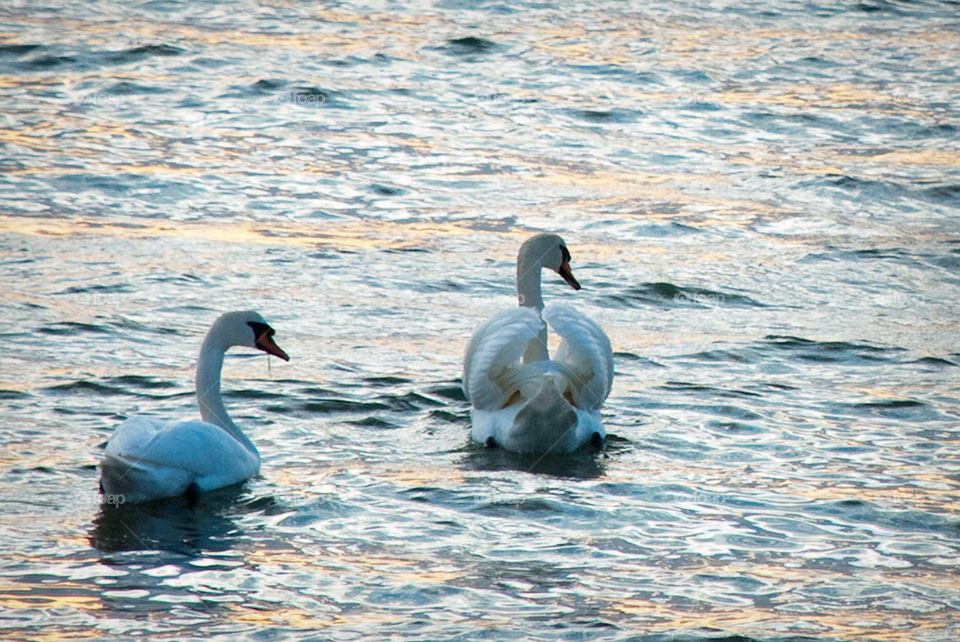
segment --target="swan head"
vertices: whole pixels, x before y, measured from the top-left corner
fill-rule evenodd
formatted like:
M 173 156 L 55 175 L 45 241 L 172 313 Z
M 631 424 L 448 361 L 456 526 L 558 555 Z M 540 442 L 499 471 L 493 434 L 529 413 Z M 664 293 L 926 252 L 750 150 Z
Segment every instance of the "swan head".
M 267 323 L 260 314 L 254 311 L 238 311 L 225 313 L 219 317 L 210 330 L 209 335 L 218 334 L 224 349 L 233 346 L 239 346 L 255 348 L 289 362 L 289 357 L 273 340 L 275 330 Z
M 563 239 L 556 234 L 542 233 L 529 238 L 521 247 L 518 256 L 518 266 L 531 266 L 535 269 L 542 267 L 548 268 L 558 273 L 574 290 L 579 290 L 581 286 L 573 274 L 570 265 L 571 255 Z

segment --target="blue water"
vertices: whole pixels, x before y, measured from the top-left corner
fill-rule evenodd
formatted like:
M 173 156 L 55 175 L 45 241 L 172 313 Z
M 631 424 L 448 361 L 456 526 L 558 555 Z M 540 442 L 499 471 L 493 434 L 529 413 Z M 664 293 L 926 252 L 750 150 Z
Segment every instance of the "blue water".
M 0 219 L 0 634 L 1 638 L 414 639 L 802 639 L 953 640 L 960 636 L 960 135 L 960 13 L 956 2 L 630 4 L 608 1 L 562 8 L 536 3 L 210 3 L 93 1 L 0 7 Z M 520 242 L 543 229 L 565 237 L 581 292 L 545 274 L 545 299 L 573 304 L 603 325 L 615 349 L 616 377 L 603 416 L 609 436 L 602 450 L 563 458 L 514 456 L 469 443 L 469 408 L 458 388 L 462 354 L 472 329 L 497 308 L 514 305 L 513 265 Z M 195 417 L 192 369 L 202 335 L 220 311 L 255 307 L 274 326 L 289 364 L 237 350 L 224 369 L 225 403 L 263 455 L 262 475 L 235 489 L 142 506 L 101 506 L 95 468 L 114 425 L 133 414 Z

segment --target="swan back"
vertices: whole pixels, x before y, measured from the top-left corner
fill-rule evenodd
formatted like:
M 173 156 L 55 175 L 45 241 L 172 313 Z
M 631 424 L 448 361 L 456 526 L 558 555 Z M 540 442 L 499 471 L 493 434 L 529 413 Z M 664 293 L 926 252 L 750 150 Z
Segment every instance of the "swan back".
M 129 419 L 119 426 L 107 445 L 105 456 L 101 464 L 101 483 L 105 492 L 112 495 L 122 495 L 125 502 L 135 502 L 183 494 L 192 484 L 199 490 L 207 490 L 237 483 L 257 474 L 259 470 L 259 456 L 218 426 L 199 420 L 176 422 L 166 422 L 155 418 L 138 416 Z

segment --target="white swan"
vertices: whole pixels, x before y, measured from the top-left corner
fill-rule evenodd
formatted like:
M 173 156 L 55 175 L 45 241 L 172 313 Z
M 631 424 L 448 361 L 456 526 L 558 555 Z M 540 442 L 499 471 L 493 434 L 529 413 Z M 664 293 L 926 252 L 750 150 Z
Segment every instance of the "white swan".
M 566 305 L 543 306 L 541 291 L 541 267 L 555 270 L 574 289 L 581 289 L 569 266 L 570 254 L 562 239 L 555 234 L 539 234 L 527 240 L 519 250 L 517 264 L 517 288 L 520 307 L 500 311 L 475 330 L 466 351 L 462 383 L 464 392 L 471 403 L 472 435 L 474 440 L 518 452 L 572 452 L 589 440 L 599 441 L 605 437 L 599 411 L 611 388 L 613 373 L 613 360 L 609 339 L 600 327 L 583 314 Z M 544 319 L 563 339 L 552 360 L 547 348 L 547 326 Z
M 258 313 L 252 311 L 226 312 L 214 322 L 203 340 L 196 369 L 196 392 L 202 420 L 171 422 L 144 416 L 135 416 L 121 423 L 108 441 L 104 458 L 101 463 L 101 492 L 122 502 L 139 502 L 217 488 L 237 483 L 257 474 L 260 463 L 259 454 L 252 443 L 227 415 L 220 396 L 220 375 L 225 352 L 232 346 L 254 347 L 286 360 L 289 356 L 273 342 L 274 331 Z

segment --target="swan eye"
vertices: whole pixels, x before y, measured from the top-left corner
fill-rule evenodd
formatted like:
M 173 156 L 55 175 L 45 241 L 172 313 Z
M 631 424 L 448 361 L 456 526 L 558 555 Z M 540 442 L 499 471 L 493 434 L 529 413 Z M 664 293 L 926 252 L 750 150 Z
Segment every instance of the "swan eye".
M 265 323 L 253 322 L 248 322 L 248 325 L 254 330 L 254 341 L 257 342 L 264 336 L 271 337 L 275 334 L 275 330 Z
M 560 245 L 562 256 L 562 260 L 565 262 L 569 262 L 571 259 L 571 255 L 568 249 L 565 245 Z

